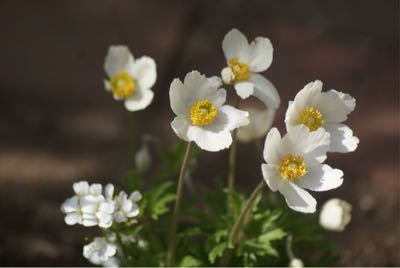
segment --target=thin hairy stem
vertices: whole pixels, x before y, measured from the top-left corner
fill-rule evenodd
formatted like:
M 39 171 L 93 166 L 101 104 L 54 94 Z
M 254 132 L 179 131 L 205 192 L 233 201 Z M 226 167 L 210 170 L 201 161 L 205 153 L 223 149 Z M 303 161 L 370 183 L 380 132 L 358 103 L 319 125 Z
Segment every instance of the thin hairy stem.
M 167 258 L 166 262 L 168 267 L 174 266 L 175 251 L 176 245 L 176 234 L 178 226 L 178 220 L 183 189 L 184 179 L 186 171 L 188 161 L 191 149 L 191 142 L 188 142 L 187 145 L 186 150 L 183 161 L 181 166 L 176 194 L 176 198 L 171 223 L 169 241 L 169 245 L 167 253 Z
M 131 156 L 131 162 L 134 169 L 135 167 L 135 163 L 136 145 L 136 138 L 135 113 L 133 112 L 129 112 L 129 149 Z

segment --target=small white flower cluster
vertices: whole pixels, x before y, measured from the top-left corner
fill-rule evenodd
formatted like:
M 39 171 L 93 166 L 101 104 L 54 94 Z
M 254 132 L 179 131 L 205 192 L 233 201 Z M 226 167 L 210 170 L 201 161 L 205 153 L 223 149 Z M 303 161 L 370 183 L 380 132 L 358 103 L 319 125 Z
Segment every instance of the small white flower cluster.
M 102 184 L 95 184 L 89 185 L 88 181 L 83 181 L 72 184 L 75 195 L 64 202 L 61 207 L 62 212 L 66 213 L 65 220 L 66 224 L 70 225 L 79 224 L 89 227 L 92 226 L 97 226 L 104 228 L 109 228 L 112 224 L 114 220 L 119 223 L 125 222 L 130 218 L 137 216 L 139 213 L 139 208 L 137 203 L 141 198 L 140 192 L 134 191 L 129 197 L 123 190 L 114 198 L 114 186 L 111 184 L 107 184 L 104 188 L 104 194 Z
M 105 266 L 106 267 L 118 267 L 118 260 L 114 257 L 117 251 L 117 246 L 103 237 L 96 237 L 92 242 L 88 244 L 83 247 L 83 256 L 89 260 L 92 264 Z

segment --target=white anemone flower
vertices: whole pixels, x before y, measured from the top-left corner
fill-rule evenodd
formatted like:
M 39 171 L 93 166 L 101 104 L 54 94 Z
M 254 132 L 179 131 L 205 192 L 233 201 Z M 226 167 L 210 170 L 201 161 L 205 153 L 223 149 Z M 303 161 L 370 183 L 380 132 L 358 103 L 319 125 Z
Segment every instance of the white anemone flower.
M 83 256 L 89 260 L 92 264 L 99 265 L 107 264 L 108 261 L 116 254 L 117 250 L 117 246 L 113 243 L 109 243 L 105 238 L 101 237 L 96 237 L 93 242 L 92 242 L 88 244 L 83 247 Z
M 136 111 L 144 109 L 151 103 L 154 95 L 153 91 L 151 89 L 155 82 L 157 77 L 155 61 L 151 57 L 143 56 L 135 60 L 132 54 L 126 46 L 118 45 L 114 46 L 110 46 L 107 54 L 105 58 L 104 69 L 110 80 L 105 80 L 104 84 L 107 91 L 111 92 L 116 100 L 123 100 L 126 108 L 129 111 Z
M 267 164 L 262 164 L 262 171 L 264 179 L 269 187 L 274 192 L 279 191 L 284 197 L 289 207 L 294 210 L 304 213 L 314 213 L 316 209 L 316 201 L 306 189 L 314 191 L 327 191 L 339 187 L 343 181 L 342 177 L 344 173 L 340 170 L 331 168 L 330 166 L 322 163 L 326 160 L 326 154 L 329 148 L 330 136 L 328 132 L 321 128 L 310 133 L 305 126 L 300 125 L 292 128 L 283 138 L 276 128 L 271 129 L 266 137 L 263 155 Z
M 298 258 L 295 258 L 291 259 L 288 267 L 295 268 L 304 268 L 304 264 L 302 260 Z
M 266 135 L 268 131 L 271 127 L 274 119 L 275 114 L 275 110 L 267 109 L 261 110 L 249 107 L 243 109 L 249 112 L 249 124 L 246 126 L 240 127 L 237 132 L 237 137 L 239 141 L 246 143 L 258 140 L 262 138 Z
M 294 101 L 289 102 L 289 107 L 286 113 L 285 123 L 288 131 L 295 126 L 301 124 L 307 126 L 311 132 L 321 128 L 323 128 L 331 134 L 331 142 L 329 152 L 338 152 L 342 153 L 351 152 L 357 148 L 359 141 L 357 137 L 353 136 L 353 132 L 348 126 L 343 123 L 351 112 L 355 109 L 356 102 L 354 98 L 349 95 L 332 89 L 326 92 L 322 92 L 322 82 L 317 80 L 308 84 L 300 91 L 297 94 Z
M 89 185 L 87 181 L 82 181 L 73 184 L 73 188 L 76 195 L 68 199 L 62 204 L 61 209 L 66 215 L 64 221 L 65 219 L 66 224 L 71 225 L 80 224 L 87 227 L 99 225 L 99 227 L 106 228 L 111 227 L 114 210 L 114 204 L 105 198 L 102 194 L 102 186 L 99 184 L 95 184 Z
M 245 99 L 252 95 L 264 102 L 267 107 L 271 109 L 277 109 L 280 104 L 280 97 L 274 85 L 268 80 L 258 73 L 265 71 L 272 64 L 273 54 L 273 48 L 269 38 L 257 37 L 253 42 L 249 43 L 245 35 L 236 29 L 233 29 L 227 33 L 222 43 L 223 50 L 228 66 L 222 70 L 221 77 L 226 84 L 233 84 L 238 95 L 243 99 Z
M 344 231 L 345 227 L 351 220 L 351 212 L 352 206 L 347 202 L 338 198 L 334 198 L 327 201 L 322 207 L 319 218 L 320 225 L 326 229 L 331 231 L 335 231 L 339 232 Z
M 237 128 L 249 124 L 248 112 L 237 109 L 229 105 L 224 105 L 226 98 L 226 93 L 225 89 L 218 89 L 221 84 L 219 80 L 215 78 L 208 79 L 197 71 L 192 71 L 186 75 L 183 83 L 178 79 L 174 79 L 170 86 L 169 94 L 171 107 L 176 116 L 171 125 L 177 136 L 186 141 L 193 141 L 202 149 L 208 151 L 218 151 L 229 147 L 232 142 L 232 138 L 231 131 Z

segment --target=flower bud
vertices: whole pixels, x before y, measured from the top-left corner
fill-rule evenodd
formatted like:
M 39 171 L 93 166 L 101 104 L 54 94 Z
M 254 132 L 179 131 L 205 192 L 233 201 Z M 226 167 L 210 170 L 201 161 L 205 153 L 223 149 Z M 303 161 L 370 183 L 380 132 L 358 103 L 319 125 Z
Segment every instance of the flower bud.
M 328 230 L 340 232 L 344 230 L 346 226 L 351 220 L 351 205 L 346 201 L 339 199 L 335 198 L 327 201 L 323 206 L 320 213 L 319 221 L 322 227 Z

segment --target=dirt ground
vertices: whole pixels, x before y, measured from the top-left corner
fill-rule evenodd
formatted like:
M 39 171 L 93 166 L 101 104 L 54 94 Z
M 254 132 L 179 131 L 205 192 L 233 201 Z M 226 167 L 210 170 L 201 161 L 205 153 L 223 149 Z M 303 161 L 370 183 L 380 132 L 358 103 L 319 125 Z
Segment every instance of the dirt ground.
M 265 74 L 278 88 L 282 101 L 276 120 L 279 129 L 284 130 L 283 120 L 288 101 L 307 83 L 316 79 L 323 80 L 326 89 L 333 88 L 347 92 L 357 98 L 357 109 L 351 115 L 348 122 L 361 141 L 356 153 L 330 156 L 329 163 L 345 172 L 345 184 L 339 189 L 317 195 L 320 201 L 336 196 L 348 200 L 353 206 L 353 219 L 346 232 L 331 236 L 343 245 L 343 254 L 338 266 L 400 266 L 399 245 L 399 92 L 398 1 L 359 0 L 251 1 L 230 0 L 218 1 L 107 1 L 99 0 L 77 1 L 3 1 L 0 6 L 0 266 L 79 266 L 88 265 L 82 256 L 83 237 L 91 231 L 81 227 L 65 225 L 59 208 L 61 203 L 72 194 L 71 184 L 78 180 L 121 183 L 120 178 L 128 166 L 128 115 L 121 104 L 114 101 L 103 89 L 104 73 L 102 67 L 105 54 L 109 44 L 127 44 L 136 55 L 150 54 L 157 61 L 158 79 L 154 87 L 155 99 L 150 108 L 137 113 L 139 133 L 152 135 L 158 145 L 166 147 L 177 139 L 168 125 L 174 116 L 169 108 L 168 91 L 170 82 L 176 77 L 182 78 L 189 71 L 196 69 L 208 75 L 219 74 L 224 64 L 221 43 L 224 33 L 236 26 L 252 39 L 257 36 L 269 36 L 274 46 L 274 62 Z M 253 188 L 260 176 L 258 158 L 249 146 L 241 145 L 238 150 L 248 156 L 240 165 L 238 172 L 239 184 L 247 189 Z M 208 174 L 223 175 L 227 162 L 227 151 L 219 153 L 201 153 L 200 166 L 207 166 Z

